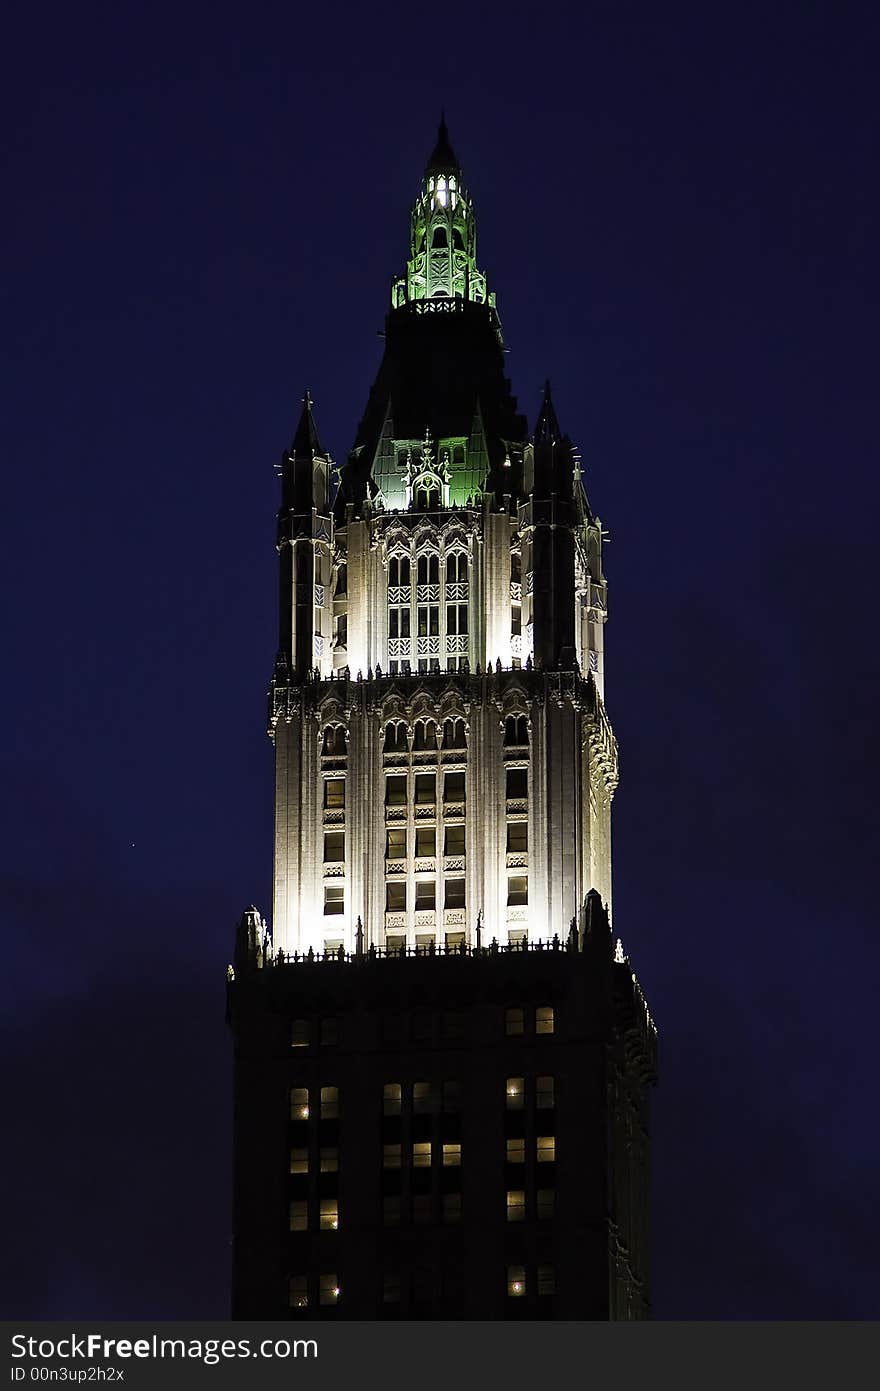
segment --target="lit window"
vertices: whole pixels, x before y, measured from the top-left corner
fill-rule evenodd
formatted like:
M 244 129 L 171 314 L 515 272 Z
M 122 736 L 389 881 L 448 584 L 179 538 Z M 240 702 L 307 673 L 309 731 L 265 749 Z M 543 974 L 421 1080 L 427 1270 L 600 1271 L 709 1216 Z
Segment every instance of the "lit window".
M 308 1227 L 308 1204 L 306 1200 L 295 1200 L 290 1202 L 290 1231 L 295 1232 L 307 1231 Z
M 521 1222 L 525 1220 L 525 1190 L 508 1190 L 506 1196 L 506 1214 L 508 1222 Z
M 293 1309 L 302 1309 L 308 1307 L 308 1283 L 306 1275 L 290 1276 L 289 1283 L 289 1307 Z
M 309 1021 L 305 1019 L 294 1019 L 291 1024 L 291 1047 L 307 1047 L 309 1043 Z
M 509 1138 L 506 1142 L 506 1160 L 508 1163 L 521 1164 L 525 1162 L 525 1140 L 522 1138 Z
M 505 1015 L 505 1032 L 507 1036 L 519 1036 L 524 1034 L 524 1009 L 517 1007 L 507 1008 Z
M 401 1114 L 402 1088 L 400 1083 L 385 1083 L 383 1090 L 383 1112 L 386 1116 L 397 1115 Z
M 528 876 L 511 876 L 508 880 L 508 889 L 507 902 L 508 906 L 523 906 L 528 904 Z
M 402 1165 L 402 1146 L 398 1143 L 396 1144 L 387 1144 L 383 1146 L 383 1169 L 400 1169 Z
M 537 1266 L 537 1292 L 539 1297 L 552 1296 L 555 1292 L 555 1277 L 554 1266 L 547 1264 Z
M 324 788 L 324 805 L 326 809 L 345 809 L 345 779 L 341 778 L 325 779 Z
M 546 1188 L 537 1190 L 536 1201 L 538 1219 L 543 1220 L 553 1219 L 555 1203 L 554 1201 L 555 1195 L 553 1188 Z
M 555 1136 L 538 1136 L 536 1140 L 536 1154 L 538 1162 L 555 1162 Z
M 430 1167 L 431 1163 L 431 1142 L 415 1142 L 412 1148 L 412 1163 L 415 1168 Z
M 386 886 L 386 912 L 403 912 L 406 908 L 406 881 L 387 881 Z
M 307 1147 L 294 1147 L 290 1153 L 290 1174 L 304 1174 L 308 1172 L 309 1164 L 309 1152 Z
M 446 773 L 444 784 L 444 802 L 449 803 L 461 803 L 465 801 L 465 773 Z
M 322 1147 L 320 1150 L 320 1172 L 338 1172 L 339 1164 L 339 1152 L 337 1147 Z
M 412 1219 L 415 1224 L 427 1224 L 431 1222 L 432 1218 L 432 1199 L 430 1195 L 415 1195 L 412 1200 Z
M 465 907 L 465 882 L 464 878 L 445 879 L 445 892 L 444 905 L 448 909 Z
M 431 1110 L 431 1085 L 429 1082 L 421 1081 L 413 1083 L 413 1110 L 415 1114 L 428 1114 Z
M 319 1224 L 321 1230 L 337 1230 L 339 1226 L 338 1200 L 334 1198 L 320 1199 L 320 1207 Z
M 462 1195 L 458 1193 L 448 1193 L 443 1195 L 442 1202 L 442 1215 L 444 1224 L 456 1224 L 461 1221 L 462 1209 Z
M 436 778 L 434 774 L 417 774 L 415 778 L 415 801 L 417 805 L 433 804 L 436 800 Z
M 400 827 L 386 831 L 386 859 L 392 860 L 406 858 L 406 831 Z
M 337 1086 L 325 1086 L 321 1088 L 321 1119 L 333 1119 L 338 1118 L 339 1112 L 339 1094 Z
M 524 1087 L 524 1079 L 521 1077 L 509 1077 L 506 1083 L 506 1105 L 508 1110 L 516 1110 L 523 1109 L 525 1088 Z
M 336 1273 L 330 1274 L 321 1274 L 319 1284 L 319 1303 L 323 1305 L 335 1305 L 339 1300 L 341 1293 L 337 1280 Z
M 461 1165 L 461 1143 L 444 1143 L 442 1149 L 442 1162 L 444 1167 L 456 1167 Z
M 383 1225 L 388 1226 L 399 1226 L 401 1222 L 401 1200 L 399 1195 L 388 1195 L 383 1198 Z
M 524 1266 L 507 1266 L 507 1294 L 511 1297 L 521 1297 L 526 1295 L 526 1275 Z
M 335 1046 L 338 1041 L 338 1020 L 334 1017 L 326 1017 L 320 1021 L 320 1045 L 326 1047 Z
M 415 905 L 416 911 L 425 911 L 434 910 L 436 906 L 436 880 L 417 880 L 415 887 Z
M 399 775 L 386 777 L 386 789 L 385 802 L 386 806 L 405 806 L 407 798 L 407 780 L 405 775 Z
M 383 1303 L 399 1303 L 401 1296 L 401 1282 L 399 1273 L 395 1272 L 385 1272 L 383 1279 Z
M 554 1080 L 552 1076 L 543 1076 L 536 1079 L 536 1105 L 538 1109 L 553 1109 L 555 1104 Z
M 301 1120 L 308 1119 L 309 1113 L 309 1094 L 307 1088 L 292 1088 L 290 1094 L 290 1101 L 291 1109 L 290 1114 L 292 1120 Z
M 416 848 L 415 852 L 417 857 L 434 857 L 436 853 L 436 831 L 434 827 L 416 827 Z
M 339 863 L 345 860 L 345 832 L 325 832 L 323 855 L 325 863 Z
M 536 1017 L 535 1024 L 536 1034 L 553 1034 L 555 1026 L 554 1011 L 552 1006 L 545 1006 L 536 1008 Z
M 325 884 L 324 891 L 324 915 L 331 916 L 344 914 L 344 883 Z
M 526 820 L 507 822 L 507 853 L 524 853 L 528 851 L 528 824 Z

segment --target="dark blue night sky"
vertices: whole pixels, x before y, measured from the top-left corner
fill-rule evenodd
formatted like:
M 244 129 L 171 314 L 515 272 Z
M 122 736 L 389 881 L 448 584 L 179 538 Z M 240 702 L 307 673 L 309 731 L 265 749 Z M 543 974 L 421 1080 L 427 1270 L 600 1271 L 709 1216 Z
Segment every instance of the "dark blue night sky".
M 10 13 L 4 33 L 2 190 L 4 628 L 2 893 L 8 1291 L 6 1316 L 140 1318 L 226 1316 L 231 1206 L 231 1051 L 222 1013 L 235 920 L 251 900 L 269 912 L 272 768 L 264 705 L 276 644 L 275 465 L 309 386 L 324 443 L 343 460 L 379 361 L 389 282 L 405 261 L 409 213 L 442 106 L 477 209 L 480 260 L 498 296 L 514 389 L 532 422 L 548 375 L 562 425 L 581 448 L 591 502 L 609 530 L 608 708 L 620 742 L 622 777 L 615 804 L 615 922 L 660 1026 L 661 1079 L 654 1105 L 654 1301 L 657 1318 L 873 1318 L 880 1307 L 877 1104 L 878 643 L 877 610 L 878 9 L 865 3 L 489 3 L 475 7 L 48 3 Z

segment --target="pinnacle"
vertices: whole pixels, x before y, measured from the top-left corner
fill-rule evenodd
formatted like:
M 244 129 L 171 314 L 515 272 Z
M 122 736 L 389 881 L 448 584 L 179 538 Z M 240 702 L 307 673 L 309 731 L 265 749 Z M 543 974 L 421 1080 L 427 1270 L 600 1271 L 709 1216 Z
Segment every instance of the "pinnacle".
M 307 388 L 303 397 L 303 407 L 294 437 L 290 455 L 294 457 L 324 455 L 318 435 L 312 408 L 314 403 Z
M 545 383 L 541 408 L 537 420 L 534 434 L 535 442 L 539 444 L 553 443 L 562 439 L 562 433 L 552 400 L 550 383 L 548 379 Z
M 450 143 L 448 130 L 443 112 L 441 114 L 436 144 L 426 167 L 426 172 L 455 170 L 459 168 L 458 161 Z

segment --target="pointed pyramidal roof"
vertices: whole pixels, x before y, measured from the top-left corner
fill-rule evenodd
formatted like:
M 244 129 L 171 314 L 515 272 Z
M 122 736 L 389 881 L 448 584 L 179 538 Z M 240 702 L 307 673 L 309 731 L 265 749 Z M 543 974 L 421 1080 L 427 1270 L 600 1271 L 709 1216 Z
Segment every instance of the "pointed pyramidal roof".
M 550 383 L 548 379 L 545 383 L 542 403 L 535 427 L 534 438 L 536 444 L 553 444 L 562 440 L 563 436 L 552 400 Z
M 457 170 L 459 166 L 458 161 L 449 141 L 449 137 L 445 118 L 442 113 L 439 125 L 437 141 L 426 166 L 426 173 L 432 172 Z
M 294 458 L 325 456 L 325 452 L 322 447 L 319 438 L 312 408 L 314 404 L 309 391 L 306 390 L 303 397 L 303 406 L 300 418 L 295 432 L 290 454 Z

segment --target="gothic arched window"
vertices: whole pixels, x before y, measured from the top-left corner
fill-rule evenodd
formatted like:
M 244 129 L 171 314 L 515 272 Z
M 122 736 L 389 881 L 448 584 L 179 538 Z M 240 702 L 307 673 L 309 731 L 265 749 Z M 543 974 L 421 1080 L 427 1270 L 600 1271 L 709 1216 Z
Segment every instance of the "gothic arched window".
M 415 726 L 413 747 L 414 751 L 436 750 L 437 746 L 436 733 L 436 726 L 434 722 L 419 720 Z
M 393 722 L 386 725 L 385 730 L 384 753 L 406 753 L 408 747 L 406 725 L 401 722 Z
M 526 716 L 510 716 L 505 719 L 504 738 L 504 746 L 528 746 L 528 721 Z
M 465 723 L 462 719 L 446 719 L 443 726 L 443 749 L 462 749 L 467 748 Z
M 417 557 L 417 584 L 422 585 L 439 583 L 439 558 L 437 554 L 424 552 Z
M 340 725 L 328 725 L 324 730 L 323 737 L 322 754 L 326 756 L 342 756 L 347 754 L 347 737 L 345 728 Z

